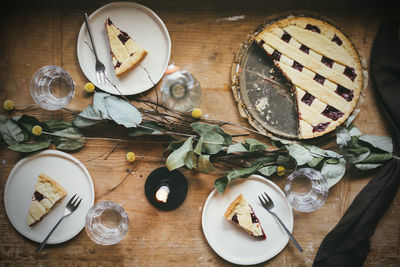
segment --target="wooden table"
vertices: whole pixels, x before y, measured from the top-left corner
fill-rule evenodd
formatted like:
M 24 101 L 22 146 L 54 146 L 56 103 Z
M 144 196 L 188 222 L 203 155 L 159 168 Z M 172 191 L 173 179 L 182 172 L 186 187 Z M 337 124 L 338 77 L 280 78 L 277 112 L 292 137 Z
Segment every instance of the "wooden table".
M 6 216 L 3 199 L 6 180 L 13 166 L 25 155 L 10 151 L 2 143 L 0 153 L 0 190 L 2 198 L 0 202 L 0 265 L 129 265 L 161 266 L 166 265 L 231 265 L 216 254 L 208 244 L 203 234 L 201 224 L 202 208 L 207 197 L 213 188 L 213 182 L 219 176 L 213 174 L 205 175 L 183 169 L 189 183 L 189 192 L 186 200 L 179 209 L 169 212 L 160 212 L 150 205 L 144 194 L 144 183 L 150 172 L 165 163 L 161 157 L 162 145 L 158 139 L 138 138 L 128 142 L 122 142 L 105 161 L 104 157 L 95 158 L 111 150 L 118 142 L 101 140 L 88 140 L 84 148 L 71 154 L 83 162 L 91 173 L 95 187 L 96 201 L 111 200 L 120 203 L 127 212 L 131 222 L 129 231 L 125 239 L 115 246 L 100 246 L 92 242 L 84 230 L 68 243 L 47 248 L 40 255 L 35 252 L 36 244 L 25 239 L 13 228 Z M 203 96 L 200 108 L 211 117 L 249 125 L 239 115 L 230 87 L 230 72 L 236 50 L 247 35 L 272 14 L 293 9 L 303 9 L 316 12 L 333 20 L 349 36 L 368 63 L 372 44 L 380 21 L 385 17 L 399 17 L 399 9 L 384 3 L 377 3 L 375 7 L 364 4 L 360 10 L 356 4 L 332 1 L 204 1 L 152 0 L 140 2 L 155 11 L 162 19 L 168 28 L 172 42 L 172 61 L 193 73 L 202 84 Z M 107 1 L 48 1 L 21 3 L 2 9 L 0 39 L 0 100 L 12 99 L 18 104 L 32 103 L 29 88 L 30 78 L 35 71 L 45 65 L 53 64 L 62 66 L 72 75 L 77 87 L 76 95 L 68 107 L 83 110 L 93 99 L 82 91 L 82 87 L 87 81 L 78 64 L 76 49 L 76 43 L 84 12 L 91 13 Z M 275 266 L 311 266 L 322 239 L 337 223 L 360 190 L 368 183 L 374 172 L 360 173 L 349 170 L 339 184 L 330 190 L 327 202 L 320 210 L 310 213 L 294 212 L 294 234 L 305 250 L 301 255 L 291 241 L 279 255 L 265 263 Z M 400 193 L 396 198 L 380 222 L 372 239 L 371 250 L 365 263 L 366 266 L 400 265 Z M 366 134 L 388 135 L 387 126 L 376 104 L 370 81 L 366 95 L 365 105 L 355 124 Z M 148 149 L 146 156 L 122 184 L 114 191 L 103 194 L 123 179 L 131 165 L 125 159 L 125 154 L 130 150 L 141 156 Z M 64 114 L 39 111 L 41 118 L 60 118 Z M 286 177 L 272 177 L 273 181 L 282 187 Z M 243 16 L 237 20 L 226 19 L 235 16 Z M 154 89 L 146 95 L 154 98 Z

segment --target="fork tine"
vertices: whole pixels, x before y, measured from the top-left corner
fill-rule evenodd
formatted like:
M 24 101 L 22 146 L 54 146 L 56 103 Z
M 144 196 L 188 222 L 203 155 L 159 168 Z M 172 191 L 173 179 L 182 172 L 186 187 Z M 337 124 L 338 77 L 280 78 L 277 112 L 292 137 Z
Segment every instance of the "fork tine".
M 77 194 L 75 194 L 69 201 L 67 204 L 67 205 L 72 203 Z
M 74 206 L 75 208 L 79 208 L 78 207 L 80 204 L 82 200 L 82 198 L 80 198 L 78 204 L 77 202 Z
M 264 202 L 263 201 L 260 197 L 259 195 L 258 198 L 261 204 L 264 206 Z
M 268 196 L 266 192 L 264 192 L 264 193 L 267 198 L 269 202 L 272 202 L 272 199 Z

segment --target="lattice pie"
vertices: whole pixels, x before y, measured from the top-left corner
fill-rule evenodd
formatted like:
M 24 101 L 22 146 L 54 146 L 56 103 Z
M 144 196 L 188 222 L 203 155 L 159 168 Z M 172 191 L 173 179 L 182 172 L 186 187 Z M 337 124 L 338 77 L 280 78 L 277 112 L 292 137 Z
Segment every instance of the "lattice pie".
M 352 44 L 338 29 L 327 23 L 317 19 L 306 17 L 293 17 L 280 20 L 268 26 L 257 35 L 255 39 L 274 61 L 275 64 L 292 83 L 296 96 L 299 121 L 299 138 L 305 139 L 319 136 L 331 131 L 345 121 L 353 110 L 358 100 L 362 85 L 362 77 L 360 60 L 356 51 Z
M 140 46 L 125 32 L 116 27 L 110 19 L 108 18 L 105 24 L 106 29 L 109 41 L 113 65 L 117 76 L 125 73 L 134 68 L 144 59 L 148 52 Z
M 43 173 L 39 175 L 35 188 L 35 192 L 33 194 L 32 201 L 29 209 L 29 213 L 27 218 L 27 222 L 29 226 L 31 226 L 36 223 L 40 221 L 44 216 L 50 212 L 53 206 L 64 198 L 67 194 L 63 187 L 54 180 Z
M 261 226 L 259 221 L 250 205 L 244 198 L 241 193 L 229 206 L 226 211 L 224 215 L 227 220 L 233 223 L 241 228 L 251 235 L 257 238 L 262 239 L 266 239 L 266 236 Z

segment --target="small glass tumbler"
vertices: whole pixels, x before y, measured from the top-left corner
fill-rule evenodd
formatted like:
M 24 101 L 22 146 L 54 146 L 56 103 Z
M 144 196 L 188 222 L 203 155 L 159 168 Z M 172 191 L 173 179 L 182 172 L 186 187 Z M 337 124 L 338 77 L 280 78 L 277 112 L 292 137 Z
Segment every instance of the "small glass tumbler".
M 329 191 L 327 180 L 323 177 L 321 173 L 311 168 L 302 168 L 293 172 L 287 179 L 284 189 L 285 194 L 288 201 L 293 208 L 299 211 L 304 212 L 312 212 L 320 208 L 325 202 L 328 195 L 328 189 Z
M 74 95 L 75 91 L 75 84 L 68 72 L 62 68 L 58 66 L 52 65 L 41 67 L 33 76 L 30 83 L 30 89 L 31 95 L 36 104 L 37 104 L 44 109 L 49 110 L 55 110 L 60 109 L 66 106 L 72 99 Z
M 128 230 L 129 224 L 129 219 L 124 209 L 119 205 L 113 202 L 109 201 L 104 201 L 98 203 L 89 210 L 86 216 L 85 228 L 88 235 L 95 243 L 102 245 L 112 245 L 117 243 L 121 241 L 125 236 Z

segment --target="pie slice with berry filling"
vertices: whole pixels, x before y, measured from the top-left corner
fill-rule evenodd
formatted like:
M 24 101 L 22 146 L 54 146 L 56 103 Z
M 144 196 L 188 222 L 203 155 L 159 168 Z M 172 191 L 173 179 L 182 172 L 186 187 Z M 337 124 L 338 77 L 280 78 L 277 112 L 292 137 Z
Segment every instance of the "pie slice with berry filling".
M 307 139 L 323 135 L 333 130 L 347 119 L 353 110 L 359 98 L 362 85 L 362 79 L 361 64 L 357 52 L 348 38 L 332 25 L 317 19 L 306 17 L 292 17 L 277 21 L 269 25 L 256 35 L 255 39 L 273 60 L 275 64 L 292 84 L 296 97 L 299 124 L 298 135 L 300 139 Z
M 224 215 L 227 220 L 233 223 L 251 235 L 257 238 L 262 240 L 266 239 L 266 236 L 257 217 L 254 212 L 252 208 L 244 198 L 241 193 L 229 206 L 226 211 Z
M 116 76 L 123 74 L 134 68 L 144 59 L 148 52 L 134 41 L 127 33 L 121 30 L 114 25 L 109 17 L 106 21 L 105 25 L 109 41 L 113 65 L 115 70 Z
M 39 175 L 32 198 L 27 218 L 27 225 L 31 226 L 38 222 L 47 214 L 51 211 L 55 204 L 59 203 L 67 194 L 64 188 L 58 183 L 47 175 L 43 173 Z

